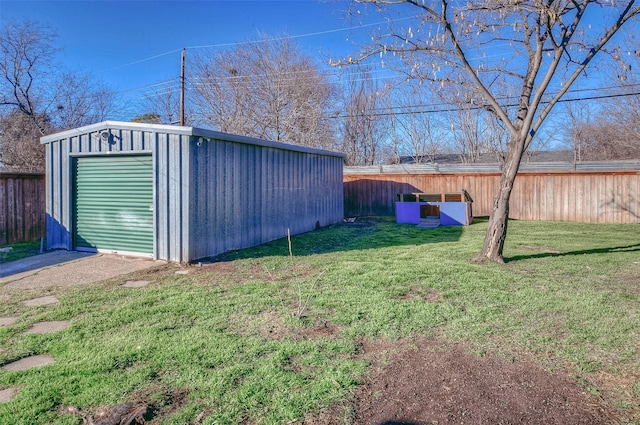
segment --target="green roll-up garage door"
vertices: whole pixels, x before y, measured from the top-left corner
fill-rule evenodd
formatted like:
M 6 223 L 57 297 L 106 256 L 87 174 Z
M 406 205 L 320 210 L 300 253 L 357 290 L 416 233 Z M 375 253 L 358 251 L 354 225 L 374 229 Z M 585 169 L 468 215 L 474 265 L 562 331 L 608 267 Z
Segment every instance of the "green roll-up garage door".
M 74 241 L 76 249 L 86 248 L 112 251 L 153 254 L 153 179 L 152 156 L 118 156 L 82 157 L 74 159 Z

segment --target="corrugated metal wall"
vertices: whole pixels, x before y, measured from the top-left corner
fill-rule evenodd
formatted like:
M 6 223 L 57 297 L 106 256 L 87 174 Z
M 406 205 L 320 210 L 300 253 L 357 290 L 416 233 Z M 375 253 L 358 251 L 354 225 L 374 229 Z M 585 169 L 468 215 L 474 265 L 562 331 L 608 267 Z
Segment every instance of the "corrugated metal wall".
M 45 145 L 46 151 L 46 221 L 47 249 L 65 249 L 70 250 L 72 241 L 70 230 L 72 226 L 70 218 L 71 200 L 71 191 L 70 178 L 72 171 L 70 166 L 69 147 L 70 143 L 69 139 L 62 139 L 55 142 Z
M 179 134 L 155 133 L 154 144 L 155 200 L 156 240 L 155 253 L 156 258 L 173 261 L 189 261 L 189 213 L 190 207 L 188 194 L 190 190 L 188 177 L 190 148 L 192 137 Z
M 325 226 L 342 220 L 344 207 L 342 175 L 343 155 L 229 135 L 196 128 L 111 122 L 106 122 L 41 138 L 47 150 L 47 244 L 49 249 L 72 249 L 73 179 L 71 167 L 73 157 L 85 155 L 116 155 L 138 153 L 152 153 L 154 180 L 154 219 L 155 225 L 154 258 L 185 262 L 262 243 L 285 236 L 288 228 L 295 234 L 312 230 L 318 225 Z M 100 136 L 100 131 L 109 129 L 111 136 L 105 141 Z
M 177 261 L 188 258 L 188 196 L 188 181 L 184 177 L 188 172 L 191 129 L 162 126 L 146 126 L 126 123 L 107 122 L 48 136 L 43 138 L 47 154 L 47 198 L 46 202 L 47 222 L 47 249 L 73 249 L 72 233 L 72 158 L 77 156 L 92 155 L 116 155 L 138 153 L 153 154 L 155 235 L 154 246 L 155 257 Z M 100 132 L 108 129 L 110 137 L 104 141 L 100 136 Z
M 593 166 L 602 171 L 587 171 L 584 166 L 581 171 L 548 172 L 551 167 L 537 170 L 530 165 L 525 171 L 521 171 L 515 181 L 510 203 L 510 218 L 526 220 L 547 220 L 604 223 L 640 223 L 640 170 L 634 163 L 625 169 L 617 164 L 600 163 Z M 394 215 L 395 194 L 417 192 L 429 193 L 458 192 L 463 188 L 468 191 L 473 201 L 473 216 L 488 216 L 491 212 L 494 198 L 499 184 L 500 174 L 491 172 L 471 173 L 469 169 L 453 174 L 449 169 L 447 173 L 425 172 L 418 167 L 408 168 L 403 173 L 393 172 L 376 173 L 346 168 L 344 177 L 345 193 L 345 216 L 380 215 Z
M 296 234 L 312 230 L 318 225 L 325 226 L 343 220 L 342 157 L 315 154 L 271 147 L 215 140 L 192 146 L 194 150 L 191 177 L 192 184 L 191 191 L 191 260 L 214 255 L 227 251 L 261 244 L 287 235 L 287 229 Z

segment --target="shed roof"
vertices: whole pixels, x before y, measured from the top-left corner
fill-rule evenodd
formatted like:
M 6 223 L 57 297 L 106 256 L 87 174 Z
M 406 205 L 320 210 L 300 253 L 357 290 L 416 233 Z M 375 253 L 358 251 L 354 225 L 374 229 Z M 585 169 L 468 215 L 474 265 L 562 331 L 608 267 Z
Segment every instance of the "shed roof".
M 40 141 L 43 144 L 51 143 L 59 140 L 78 136 L 84 134 L 93 133 L 106 130 L 132 130 L 183 135 L 248 144 L 286 150 L 345 158 L 345 154 L 336 152 L 283 143 L 226 133 L 200 128 L 188 126 L 181 126 L 113 121 L 105 121 L 93 124 L 41 137 Z

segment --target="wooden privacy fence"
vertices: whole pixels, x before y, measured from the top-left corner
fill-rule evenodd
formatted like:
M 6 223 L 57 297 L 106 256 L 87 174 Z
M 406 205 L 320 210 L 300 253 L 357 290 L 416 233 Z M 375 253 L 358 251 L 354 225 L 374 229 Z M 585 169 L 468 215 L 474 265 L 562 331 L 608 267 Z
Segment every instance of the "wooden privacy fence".
M 0 246 L 14 243 L 35 241 L 45 236 L 45 178 L 43 174 L 0 173 Z
M 602 223 L 640 223 L 640 163 L 619 163 L 543 164 L 523 165 L 515 183 L 510 202 L 510 218 L 526 220 L 551 220 Z M 345 216 L 395 215 L 395 194 L 416 192 L 429 193 L 460 192 L 464 188 L 473 199 L 472 212 L 475 217 L 489 216 L 500 179 L 500 171 L 498 165 L 459 165 L 443 166 L 421 165 L 400 165 L 376 167 L 345 167 L 344 175 Z

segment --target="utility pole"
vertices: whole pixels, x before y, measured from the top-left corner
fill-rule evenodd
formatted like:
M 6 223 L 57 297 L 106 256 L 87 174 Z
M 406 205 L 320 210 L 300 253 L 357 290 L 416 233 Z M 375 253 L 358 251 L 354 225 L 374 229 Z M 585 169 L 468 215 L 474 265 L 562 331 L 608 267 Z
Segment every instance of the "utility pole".
M 181 56 L 181 72 L 180 95 L 180 105 L 179 118 L 180 126 L 185 126 L 185 64 L 186 48 L 183 48 Z

